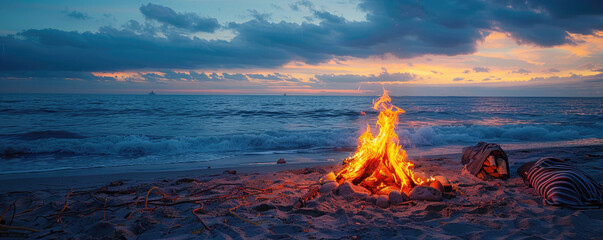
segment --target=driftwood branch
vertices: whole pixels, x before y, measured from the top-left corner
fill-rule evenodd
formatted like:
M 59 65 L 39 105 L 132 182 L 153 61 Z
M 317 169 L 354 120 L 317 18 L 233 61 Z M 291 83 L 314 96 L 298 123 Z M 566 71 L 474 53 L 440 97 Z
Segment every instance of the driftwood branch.
M 308 192 L 299 199 L 297 204 L 293 207 L 296 208 L 300 208 L 305 206 L 308 201 L 313 199 L 317 196 L 319 189 L 319 187 L 317 186 L 308 191 Z
M 72 194 L 72 190 L 71 188 L 66 196 L 66 198 L 65 203 L 62 209 L 57 215 L 57 222 L 62 222 L 61 217 L 61 213 L 63 213 L 66 209 L 68 205 L 68 201 L 71 194 Z
M 210 230 L 209 226 L 208 226 L 196 212 L 204 208 L 203 207 L 202 205 L 200 208 L 197 208 L 192 211 L 193 215 L 200 221 L 206 230 Z

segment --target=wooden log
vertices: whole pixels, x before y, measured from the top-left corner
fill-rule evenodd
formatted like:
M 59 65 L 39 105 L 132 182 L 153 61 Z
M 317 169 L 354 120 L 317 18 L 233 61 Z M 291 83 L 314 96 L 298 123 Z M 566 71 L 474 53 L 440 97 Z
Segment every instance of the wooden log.
M 295 208 L 300 208 L 305 206 L 307 202 L 307 201 L 311 200 L 315 198 L 319 191 L 320 186 L 315 186 L 317 187 L 312 188 L 305 194 L 300 198 L 294 207 Z
M 355 185 L 359 185 L 362 182 L 367 178 L 369 177 L 377 170 L 381 163 L 379 159 L 372 159 L 365 161 L 368 163 L 360 170 L 362 170 L 362 174 L 358 174 L 360 175 L 358 177 L 354 179 L 350 179 Z

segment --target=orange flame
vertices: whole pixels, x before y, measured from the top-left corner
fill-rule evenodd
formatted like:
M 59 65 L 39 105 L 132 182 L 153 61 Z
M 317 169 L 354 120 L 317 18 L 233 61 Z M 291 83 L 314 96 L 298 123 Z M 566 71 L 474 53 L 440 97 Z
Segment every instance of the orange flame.
M 373 108 L 380 111 L 376 125 L 380 128 L 377 136 L 373 136 L 368 125 L 366 131 L 358 139 L 359 143 L 355 155 L 344 160 L 344 166 L 337 175 L 337 179 L 341 182 L 348 180 L 357 185 L 363 186 L 375 193 L 380 194 L 386 194 L 393 190 L 399 190 L 407 193 L 416 185 L 422 185 L 434 181 L 434 178 L 422 176 L 413 172 L 414 163 L 408 161 L 406 152 L 399 143 L 399 138 L 395 131 L 398 121 L 398 115 L 404 113 L 405 111 L 391 104 L 391 99 L 385 89 L 383 94 L 377 101 L 373 101 Z

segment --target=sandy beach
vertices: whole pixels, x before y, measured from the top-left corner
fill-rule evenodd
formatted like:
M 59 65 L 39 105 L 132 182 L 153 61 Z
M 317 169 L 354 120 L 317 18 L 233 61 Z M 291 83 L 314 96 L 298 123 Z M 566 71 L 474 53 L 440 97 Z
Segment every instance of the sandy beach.
M 513 178 L 506 181 L 498 180 L 485 182 L 472 176 L 461 175 L 460 153 L 428 156 L 412 159 L 417 164 L 415 169 L 430 175 L 446 176 L 456 189 L 441 201 L 407 201 L 400 204 L 382 208 L 361 197 L 343 196 L 338 189 L 319 193 L 302 207 L 296 208 L 300 198 L 319 185 L 319 178 L 339 167 L 340 162 L 286 164 L 232 168 L 193 169 L 187 171 L 154 171 L 91 175 L 55 172 L 51 174 L 5 175 L 0 176 L 0 208 L 4 213 L 2 217 L 3 228 L 0 232 L 1 239 L 273 239 L 495 239 L 598 239 L 603 233 L 603 209 L 577 210 L 543 205 L 542 198 L 531 189 L 527 188 L 515 172 L 522 163 L 548 156 L 555 156 L 577 164 L 601 183 L 603 176 L 603 145 L 507 151 Z
M 0 240 L 33 239 L 79 240 L 90 239 L 258 239 L 592 239 L 603 240 L 603 0 L 552 1 L 450 0 L 367 0 L 333 1 L 306 0 L 218 1 L 3 1 L 0 11 Z

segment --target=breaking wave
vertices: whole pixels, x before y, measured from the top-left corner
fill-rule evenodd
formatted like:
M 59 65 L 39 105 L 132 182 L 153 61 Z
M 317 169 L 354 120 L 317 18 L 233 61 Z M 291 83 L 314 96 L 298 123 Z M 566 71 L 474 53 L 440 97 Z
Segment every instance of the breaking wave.
M 399 136 L 406 136 L 410 144 L 418 146 L 422 146 L 445 145 L 463 143 L 475 143 L 481 141 L 508 142 L 532 142 L 555 141 L 560 141 L 589 138 L 603 138 L 603 125 L 596 124 L 588 127 L 571 125 L 566 126 L 558 125 L 515 125 L 493 126 L 474 125 L 462 126 L 428 126 L 419 128 L 415 130 L 402 130 Z
M 0 141 L 0 156 L 5 157 L 33 154 L 50 154 L 55 153 L 81 155 L 107 155 L 130 156 L 184 154 L 191 153 L 215 153 L 226 152 L 251 153 L 264 151 L 283 150 L 344 148 L 353 148 L 360 133 L 357 129 L 341 129 L 320 131 L 316 130 L 296 131 L 272 131 L 253 134 L 249 133 L 214 136 L 186 136 L 164 137 L 141 135 L 115 135 L 91 137 L 87 137 L 74 133 L 62 131 L 50 131 L 34 132 L 4 136 Z M 560 125 L 513 125 L 493 126 L 473 125 L 451 126 L 427 126 L 414 129 L 397 129 L 398 134 L 405 145 L 420 146 L 450 145 L 457 144 L 472 144 L 479 141 L 510 142 L 529 142 L 560 141 L 589 138 L 603 138 L 603 124 L 594 124 L 590 126 Z
M 98 137 L 92 137 L 77 139 L 40 139 L 29 141 L 0 140 L 0 155 L 9 156 L 27 154 L 60 153 L 83 155 L 111 155 L 134 156 L 153 154 L 177 154 L 211 152 L 248 152 L 272 150 L 304 149 L 322 147 L 348 146 L 353 144 L 355 133 L 350 131 L 340 130 L 336 131 L 314 131 L 292 132 L 267 132 L 256 134 L 238 134 L 218 136 L 193 136 L 159 137 L 140 135 L 114 135 Z

